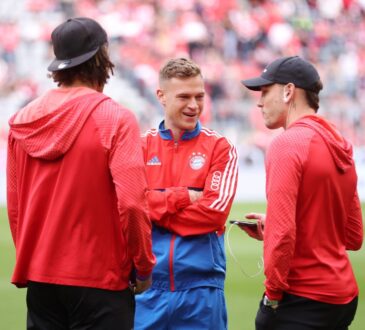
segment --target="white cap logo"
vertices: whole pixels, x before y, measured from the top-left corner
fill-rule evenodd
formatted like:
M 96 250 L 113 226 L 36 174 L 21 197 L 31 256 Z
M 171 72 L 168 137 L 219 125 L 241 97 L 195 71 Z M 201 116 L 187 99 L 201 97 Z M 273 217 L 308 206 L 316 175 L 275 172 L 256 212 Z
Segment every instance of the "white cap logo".
M 68 61 L 65 61 L 61 63 L 58 65 L 58 69 L 62 69 L 68 66 L 71 62 L 71 60 L 66 60 Z

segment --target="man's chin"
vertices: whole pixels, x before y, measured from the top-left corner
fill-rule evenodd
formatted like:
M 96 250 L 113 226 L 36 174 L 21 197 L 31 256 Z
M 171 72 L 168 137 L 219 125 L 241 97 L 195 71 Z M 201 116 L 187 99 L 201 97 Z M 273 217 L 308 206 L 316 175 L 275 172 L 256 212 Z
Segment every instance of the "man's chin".
M 269 129 L 276 129 L 280 127 L 278 124 L 270 122 L 265 122 L 265 126 Z
M 181 130 L 186 131 L 190 131 L 194 130 L 196 126 L 198 121 L 197 120 L 193 120 L 195 121 L 184 122 L 180 127 Z
M 186 125 L 184 129 L 182 130 L 187 131 L 193 131 L 195 128 L 197 123 L 193 124 L 195 125 Z

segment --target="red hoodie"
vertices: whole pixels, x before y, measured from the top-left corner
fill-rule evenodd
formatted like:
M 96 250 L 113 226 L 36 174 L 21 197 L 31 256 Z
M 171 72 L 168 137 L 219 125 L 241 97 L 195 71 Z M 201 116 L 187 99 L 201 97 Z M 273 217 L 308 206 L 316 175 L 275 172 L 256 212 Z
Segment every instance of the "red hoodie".
M 92 287 L 114 290 L 126 289 L 133 266 L 141 277 L 150 275 L 155 261 L 151 248 L 151 225 L 146 212 L 146 181 L 137 123 L 133 114 L 102 94 L 87 88 L 54 89 L 30 104 L 10 119 L 7 171 L 8 215 L 16 251 L 16 262 L 12 282 L 20 287 L 25 286 L 29 280 L 48 283 Z
M 265 226 L 264 251 L 266 293 L 270 299 L 281 299 L 283 291 L 326 303 L 346 304 L 358 295 L 358 288 L 346 250 L 359 250 L 362 244 L 363 236 L 362 216 L 357 190 L 357 176 L 352 155 L 352 147 L 328 122 L 317 116 L 306 116 L 293 123 L 286 131 L 274 139 L 268 150 L 266 159 L 267 181 L 267 216 Z

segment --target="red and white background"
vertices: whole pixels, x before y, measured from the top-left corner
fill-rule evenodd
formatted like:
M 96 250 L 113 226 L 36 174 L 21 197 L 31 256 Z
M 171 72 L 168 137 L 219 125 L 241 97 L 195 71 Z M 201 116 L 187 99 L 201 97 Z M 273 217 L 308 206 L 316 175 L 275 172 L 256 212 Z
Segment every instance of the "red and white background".
M 241 79 L 257 75 L 269 61 L 279 56 L 299 54 L 314 63 L 319 71 L 325 87 L 321 96 L 321 107 L 319 113 L 330 119 L 354 145 L 355 157 L 358 171 L 360 198 L 365 199 L 365 0 L 224 0 L 16 0 L 0 0 L 0 204 L 6 204 L 5 188 L 6 146 L 9 117 L 25 104 L 44 91 L 55 86 L 47 76 L 46 68 L 53 57 L 50 41 L 50 34 L 54 27 L 69 17 L 88 16 L 100 21 L 110 36 L 110 52 L 118 70 L 107 85 L 106 93 L 135 112 L 142 130 L 156 126 L 162 116 L 162 111 L 154 95 L 159 67 L 169 58 L 180 56 L 190 56 L 202 67 L 208 94 L 205 110 L 202 120 L 204 125 L 228 136 L 237 147 L 240 155 L 240 170 L 237 200 L 264 200 L 265 177 L 263 163 L 266 148 L 277 131 L 269 131 L 263 125 L 260 113 L 255 105 L 258 94 L 245 90 L 240 83 Z

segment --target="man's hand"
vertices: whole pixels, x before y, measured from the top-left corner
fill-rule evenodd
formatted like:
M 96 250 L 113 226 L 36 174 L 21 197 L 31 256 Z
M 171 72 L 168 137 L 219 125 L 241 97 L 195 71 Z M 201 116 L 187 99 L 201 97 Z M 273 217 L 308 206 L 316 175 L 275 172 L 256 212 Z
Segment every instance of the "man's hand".
M 202 197 L 203 193 L 202 191 L 198 191 L 192 190 L 189 189 L 188 191 L 191 203 L 193 203 L 197 201 L 198 199 Z
M 152 284 L 152 276 L 149 277 L 149 278 L 143 281 L 141 280 L 136 279 L 136 280 L 135 284 L 130 285 L 130 289 L 136 294 L 140 294 L 149 289 Z
M 253 228 L 248 226 L 240 226 L 240 228 L 246 232 L 249 236 L 258 240 L 263 240 L 264 234 L 264 226 L 266 218 L 266 214 L 258 213 L 249 213 L 245 215 L 245 219 L 256 220 L 257 222 L 257 226 Z
M 266 218 L 266 214 L 262 213 L 249 213 L 245 215 L 246 220 L 247 219 L 251 219 L 255 220 L 260 221 L 262 226 L 264 227 L 265 222 Z

